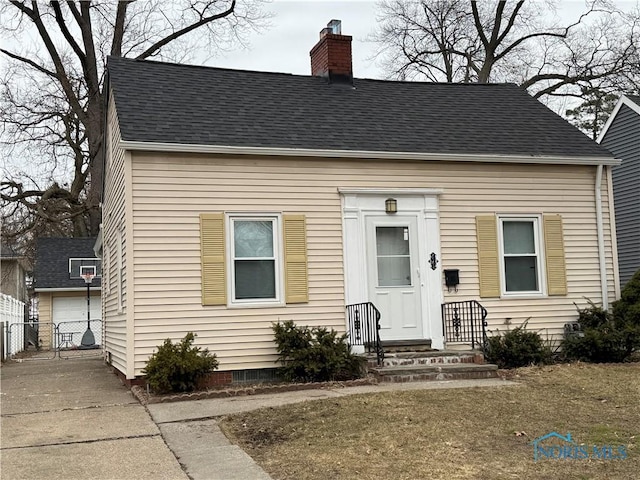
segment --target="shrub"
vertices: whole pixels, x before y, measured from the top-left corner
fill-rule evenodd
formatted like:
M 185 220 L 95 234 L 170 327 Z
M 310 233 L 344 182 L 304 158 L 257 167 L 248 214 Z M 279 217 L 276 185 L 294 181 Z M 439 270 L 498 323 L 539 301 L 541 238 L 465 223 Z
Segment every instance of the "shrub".
M 552 359 L 552 352 L 537 332 L 527 331 L 526 327 L 528 319 L 524 323 L 514 329 L 501 334 L 489 337 L 485 349 L 485 357 L 491 363 L 497 364 L 499 368 L 514 368 L 536 364 L 541 364 L 550 363 Z
M 563 340 L 561 344 L 563 355 L 567 360 L 599 363 L 608 362 L 618 362 L 624 359 L 623 345 L 620 332 L 616 329 L 610 313 L 599 306 L 588 300 L 588 306 L 581 309 L 576 305 L 578 312 L 578 321 L 582 330 L 582 334 L 569 336 Z
M 320 381 L 346 380 L 361 377 L 365 359 L 351 353 L 346 341 L 347 335 L 339 335 L 336 331 L 321 327 L 308 328 L 296 326 L 293 321 L 287 321 L 283 323 L 272 324 L 279 356 L 278 360 L 282 365 L 279 370 L 280 375 L 287 381 L 303 381 L 307 382 Z
M 628 357 L 636 350 L 640 350 L 640 270 L 638 270 L 621 291 L 621 298 L 612 304 L 613 318 L 616 329 L 620 331 L 623 338 L 625 351 Z
M 143 372 L 147 377 L 147 381 L 153 391 L 159 393 L 182 392 L 192 391 L 196 389 L 199 380 L 203 378 L 206 374 L 218 368 L 218 362 L 215 354 L 211 354 L 208 350 L 193 345 L 195 335 L 190 331 L 179 343 L 173 344 L 171 340 L 167 339 L 150 358 Z
M 629 360 L 634 351 L 640 349 L 640 271 L 638 271 L 627 284 L 621 292 L 621 299 L 612 304 L 612 314 L 588 300 L 588 307 L 582 309 L 578 308 L 578 319 L 583 331 L 583 337 L 575 336 L 567 338 L 562 342 L 563 355 L 569 360 L 577 360 L 596 363 L 611 362 L 621 362 Z

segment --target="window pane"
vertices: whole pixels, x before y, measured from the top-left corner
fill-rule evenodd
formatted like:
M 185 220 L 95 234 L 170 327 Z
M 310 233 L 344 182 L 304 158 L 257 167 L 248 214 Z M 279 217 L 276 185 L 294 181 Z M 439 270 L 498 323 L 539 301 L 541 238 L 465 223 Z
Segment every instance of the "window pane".
M 504 257 L 505 265 L 506 291 L 510 292 L 525 291 L 539 291 L 538 287 L 536 265 L 536 257 Z
M 533 222 L 527 221 L 503 221 L 504 252 L 506 254 L 535 254 L 535 244 L 534 237 Z
M 272 260 L 235 260 L 235 299 L 241 299 L 275 298 L 275 262 Z
M 378 257 L 377 261 L 378 265 L 378 286 L 400 286 L 411 285 L 411 275 L 410 258 L 407 256 L 400 256 L 396 257 Z
M 408 227 L 376 227 L 377 255 L 409 255 L 409 238 Z
M 273 257 L 273 221 L 242 221 L 234 221 L 234 236 L 235 258 L 269 257 Z

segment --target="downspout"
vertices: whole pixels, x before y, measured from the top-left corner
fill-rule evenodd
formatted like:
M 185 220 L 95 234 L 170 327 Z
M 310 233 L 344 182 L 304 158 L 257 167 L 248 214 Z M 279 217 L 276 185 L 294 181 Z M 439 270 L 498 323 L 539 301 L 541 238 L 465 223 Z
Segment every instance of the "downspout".
M 607 280 L 606 263 L 604 241 L 604 233 L 602 209 L 602 201 L 601 190 L 602 182 L 603 164 L 598 164 L 597 169 L 595 187 L 596 215 L 598 251 L 600 278 L 602 301 L 602 308 L 607 311 L 609 306 L 608 297 L 608 291 Z

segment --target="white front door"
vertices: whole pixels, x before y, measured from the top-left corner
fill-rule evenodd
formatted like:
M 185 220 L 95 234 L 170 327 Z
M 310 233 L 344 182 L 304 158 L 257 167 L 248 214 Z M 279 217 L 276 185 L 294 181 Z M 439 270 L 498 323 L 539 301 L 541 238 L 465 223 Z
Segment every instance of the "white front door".
M 366 216 L 366 250 L 369 293 L 371 300 L 381 312 L 381 324 L 380 335 L 382 340 L 418 339 L 423 338 L 420 279 L 420 264 L 418 242 L 418 220 L 416 215 L 376 215 Z

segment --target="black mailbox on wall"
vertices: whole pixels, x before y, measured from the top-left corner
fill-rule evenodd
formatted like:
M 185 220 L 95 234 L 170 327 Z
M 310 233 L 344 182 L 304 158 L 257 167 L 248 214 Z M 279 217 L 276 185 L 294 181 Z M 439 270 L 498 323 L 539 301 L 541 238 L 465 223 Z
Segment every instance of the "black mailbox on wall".
M 454 288 L 457 292 L 457 287 L 459 284 L 459 269 L 445 269 L 444 272 L 445 280 L 445 284 L 448 289 Z

